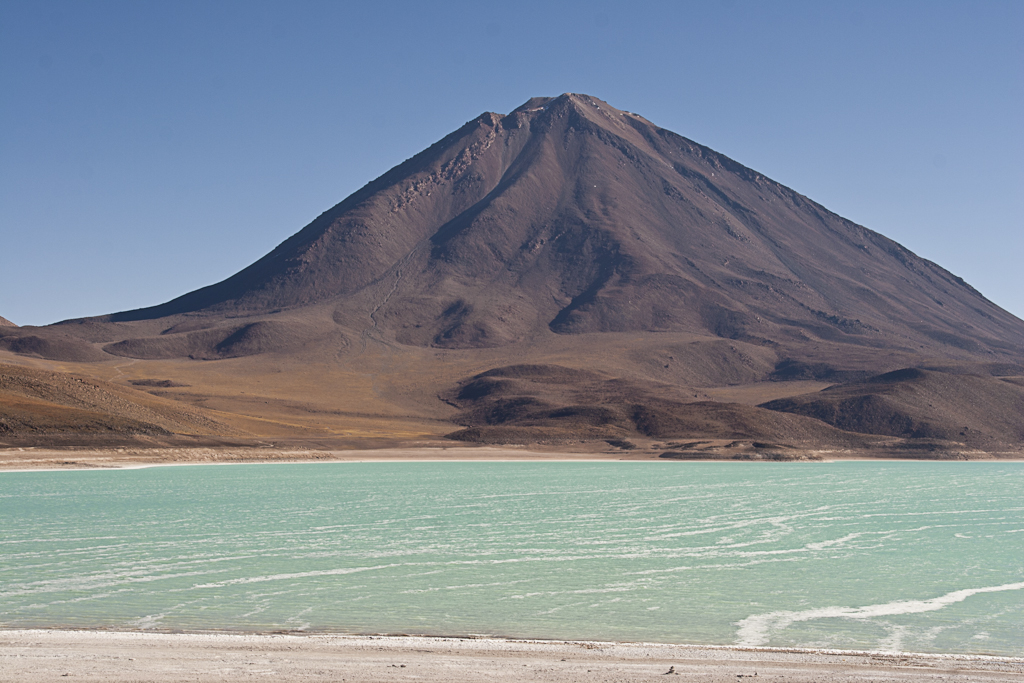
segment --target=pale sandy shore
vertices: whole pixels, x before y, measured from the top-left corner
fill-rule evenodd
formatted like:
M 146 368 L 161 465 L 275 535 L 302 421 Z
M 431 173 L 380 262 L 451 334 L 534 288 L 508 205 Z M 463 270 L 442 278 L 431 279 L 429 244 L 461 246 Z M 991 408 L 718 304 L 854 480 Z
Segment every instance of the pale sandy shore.
M 356 450 L 299 450 L 282 448 L 151 448 L 69 449 L 29 448 L 0 448 L 0 471 L 55 469 L 120 469 L 173 465 L 257 463 L 356 462 L 461 461 L 514 461 L 537 460 L 586 461 L 603 460 L 657 460 L 657 453 L 639 453 L 579 452 L 522 447 L 457 446 L 453 447 L 411 447 Z
M 123 469 L 175 465 L 262 463 L 340 462 L 475 461 L 653 461 L 664 463 L 681 462 L 677 459 L 658 458 L 662 450 L 650 447 L 624 452 L 613 448 L 588 450 L 535 446 L 488 446 L 454 445 L 450 447 L 440 446 L 422 446 L 350 450 L 314 450 L 308 449 L 232 447 L 186 448 L 99 448 L 56 449 L 43 447 L 0 448 L 0 472 L 65 469 Z M 822 451 L 804 452 L 813 462 L 864 460 L 874 461 L 905 460 L 898 458 L 887 458 L 855 451 Z M 988 461 L 1024 461 L 1023 453 L 1005 453 L 993 454 L 973 453 L 966 459 Z M 751 462 L 725 459 L 721 462 Z M 698 458 L 696 462 L 709 462 Z
M 0 630 L 0 681 L 185 681 L 209 682 L 251 680 L 294 682 L 317 681 L 375 682 L 380 681 L 490 682 L 494 681 L 615 682 L 684 680 L 733 683 L 749 679 L 793 682 L 916 681 L 1024 681 L 1024 658 L 738 648 L 655 644 L 393 636 L 201 634 L 59 630 Z

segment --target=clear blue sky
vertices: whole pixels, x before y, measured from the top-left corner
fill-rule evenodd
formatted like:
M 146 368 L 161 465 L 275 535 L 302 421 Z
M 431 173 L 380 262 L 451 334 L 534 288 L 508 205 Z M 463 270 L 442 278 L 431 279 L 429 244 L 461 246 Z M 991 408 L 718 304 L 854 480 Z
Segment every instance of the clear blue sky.
M 508 112 L 532 96 L 586 92 L 726 154 L 961 275 L 999 305 L 1024 318 L 1024 2 L 599 2 L 186 2 L 0 0 L 0 315 L 20 324 L 40 324 L 156 304 L 226 277 L 255 260 L 354 190 L 484 111 Z

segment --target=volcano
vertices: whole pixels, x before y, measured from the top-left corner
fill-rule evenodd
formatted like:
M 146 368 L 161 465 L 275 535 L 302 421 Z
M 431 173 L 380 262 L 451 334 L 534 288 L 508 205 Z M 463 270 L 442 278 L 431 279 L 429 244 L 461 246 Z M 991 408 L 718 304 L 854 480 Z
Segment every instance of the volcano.
M 884 347 L 942 345 L 971 350 L 1021 350 L 1024 323 L 992 304 L 959 278 L 875 232 L 849 222 L 791 190 L 715 152 L 592 97 L 566 93 L 558 98 L 534 98 L 507 116 L 486 113 L 338 204 L 262 259 L 229 279 L 156 307 L 108 316 L 110 321 L 146 320 L 184 314 L 258 314 L 326 302 L 335 302 L 334 320 L 357 328 L 367 320 L 402 344 L 451 347 L 493 346 L 521 340 L 546 329 L 556 333 L 651 331 L 701 332 L 729 338 L 782 342 L 816 337 Z
M 1024 438 L 1024 420 L 1007 419 L 1005 407 L 1023 388 L 1014 378 L 1024 375 L 1024 322 L 993 304 L 960 278 L 876 232 L 848 221 L 812 201 L 721 154 L 588 95 L 533 98 L 507 115 L 485 113 L 348 197 L 246 269 L 222 281 L 157 306 L 38 328 L 2 328 L 0 347 L 45 358 L 97 362 L 115 357 L 148 361 L 207 361 L 259 357 L 264 365 L 286 358 L 346 366 L 376 347 L 391 360 L 404 357 L 430 379 L 404 395 L 397 375 L 388 391 L 401 404 L 462 425 L 476 438 L 553 433 L 607 437 L 643 433 L 645 423 L 651 436 L 709 435 L 754 438 L 768 430 L 778 439 L 797 432 L 810 441 L 854 433 L 916 438 L 871 419 L 822 419 L 821 400 L 776 390 L 786 382 L 855 383 L 866 392 L 892 383 L 868 380 L 902 368 L 928 368 L 930 381 L 907 375 L 917 387 L 946 386 L 933 375 L 985 378 L 1002 415 L 998 430 L 975 429 L 1005 443 Z M 457 378 L 437 365 L 454 359 L 477 371 Z M 961 426 L 918 434 L 957 442 Z M 866 401 L 872 410 L 897 411 L 895 402 Z M 728 386 L 758 387 L 736 402 Z M 679 418 L 697 411 L 715 422 Z M 934 424 L 916 413 L 908 423 Z M 844 411 L 857 404 L 846 392 Z M 928 412 L 925 397 L 912 409 Z M 942 415 L 956 414 L 946 401 Z

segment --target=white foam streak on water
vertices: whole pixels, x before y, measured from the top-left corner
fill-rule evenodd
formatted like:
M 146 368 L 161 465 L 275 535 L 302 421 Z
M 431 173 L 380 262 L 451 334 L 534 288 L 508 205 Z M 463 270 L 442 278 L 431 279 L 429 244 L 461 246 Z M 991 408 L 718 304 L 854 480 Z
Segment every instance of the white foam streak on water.
M 218 570 L 206 570 L 171 574 L 141 575 L 137 573 L 111 572 L 102 574 L 53 580 L 41 581 L 25 584 L 16 584 L 9 590 L 0 591 L 0 599 L 8 598 L 23 595 L 33 595 L 45 593 L 92 590 L 109 588 L 127 584 L 148 583 L 218 573 Z
M 942 515 L 951 515 L 959 517 L 970 514 L 993 513 L 1021 512 L 1024 508 L 1015 507 L 1009 508 L 999 509 L 984 509 L 956 510 L 917 512 L 912 511 L 896 513 L 869 513 L 860 516 L 865 519 L 881 517 L 892 517 L 896 516 L 901 517 L 927 516 Z
M 88 537 L 46 538 L 6 539 L 0 539 L 0 546 L 33 543 L 71 542 L 79 542 L 103 540 L 114 540 L 118 538 L 117 536 L 103 536 L 101 537 Z
M 796 611 L 779 611 L 747 617 L 736 624 L 738 627 L 735 644 L 742 646 L 763 646 L 769 642 L 773 634 L 795 623 L 828 618 L 863 619 L 937 611 L 978 594 L 1019 590 L 1024 589 L 1024 582 L 1003 585 L 954 591 L 938 597 L 926 600 L 899 600 L 883 604 L 871 605 L 863 607 L 828 607 Z
M 507 586 L 529 582 L 527 578 L 522 580 L 467 584 L 458 585 L 438 586 L 422 589 L 410 589 L 401 591 L 401 593 L 406 594 L 427 593 L 432 592 L 462 590 L 501 586 Z
M 219 582 L 193 585 L 194 589 L 220 588 L 233 585 L 257 583 L 327 576 L 337 576 L 397 567 L 397 563 L 370 567 L 343 568 L 327 570 L 287 573 L 264 576 L 259 576 L 231 579 Z

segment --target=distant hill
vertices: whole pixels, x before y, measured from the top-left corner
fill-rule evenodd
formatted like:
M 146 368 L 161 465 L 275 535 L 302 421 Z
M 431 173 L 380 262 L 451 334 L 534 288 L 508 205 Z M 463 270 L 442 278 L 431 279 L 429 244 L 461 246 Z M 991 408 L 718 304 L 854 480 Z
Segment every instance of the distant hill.
M 18 326 L 14 323 L 2 317 L 0 317 L 0 327 L 16 327 Z
M 988 377 L 971 374 L 957 374 L 912 368 L 895 371 L 860 381 L 836 385 L 819 392 L 766 402 L 762 407 L 817 419 L 839 429 L 851 432 L 945 441 L 958 441 L 981 450 L 1002 443 L 1024 443 L 1024 380 L 1024 368 L 1017 368 L 1013 377 Z
M 90 363 L 121 358 L 149 362 L 231 361 L 231 373 L 263 373 L 298 362 L 373 376 L 368 388 L 344 388 L 423 418 L 451 420 L 460 438 L 483 441 L 600 438 L 634 435 L 792 438 L 802 443 L 865 444 L 863 435 L 924 439 L 922 431 L 882 429 L 878 410 L 909 415 L 914 424 L 938 424 L 927 436 L 953 445 L 1013 443 L 1017 433 L 1010 379 L 1024 357 L 1024 322 L 993 304 L 963 280 L 884 236 L 842 218 L 798 193 L 712 150 L 587 95 L 533 98 L 507 115 L 485 113 L 348 197 L 246 269 L 218 283 L 157 306 L 38 328 L 2 328 L 0 349 L 44 359 Z M 942 366 L 941 376 L 962 377 L 967 367 L 985 381 L 945 380 L 898 375 L 896 380 L 868 380 L 894 370 Z M 993 409 L 970 412 L 985 440 L 952 425 L 960 401 L 977 400 Z M 497 378 L 503 367 L 558 367 L 541 378 Z M 787 387 L 816 382 L 813 395 L 795 396 Z M 923 397 L 944 393 L 941 410 Z M 838 382 L 850 387 L 820 392 L 821 386 Z M 913 403 L 894 407 L 897 393 Z
M 237 433 L 199 410 L 170 401 L 158 399 L 146 393 L 85 377 L 64 373 L 0 364 L 0 441 L 13 437 L 68 435 L 67 434 L 110 437 L 145 436 L 161 437 L 173 434 L 233 434 Z

